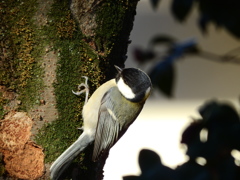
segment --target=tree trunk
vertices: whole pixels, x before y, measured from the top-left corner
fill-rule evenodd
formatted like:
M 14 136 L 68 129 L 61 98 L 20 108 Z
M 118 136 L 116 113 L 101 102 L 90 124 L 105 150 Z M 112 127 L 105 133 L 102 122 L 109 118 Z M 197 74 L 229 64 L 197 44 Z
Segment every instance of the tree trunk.
M 107 1 L 101 0 L 72 0 L 70 7 L 71 7 L 71 11 L 74 17 L 78 23 L 79 28 L 84 36 L 84 40 L 89 46 L 93 51 L 96 56 L 101 61 L 106 61 L 109 67 L 106 69 L 104 71 L 108 79 L 113 77 L 114 72 L 113 65 L 124 66 L 128 45 L 130 43 L 129 36 L 133 26 L 134 17 L 136 13 L 136 7 L 138 0 L 130 1 L 132 2 L 127 1 L 111 0 Z
M 33 176 L 32 172 L 22 170 L 20 174 L 24 174 L 29 178 L 39 178 L 46 179 L 49 175 L 49 165 L 68 147 L 78 138 L 81 133 L 77 128 L 82 126 L 82 121 L 81 112 L 84 100 L 84 96 L 78 98 L 71 93 L 72 90 L 76 90 L 78 84 L 84 81 L 80 76 L 88 76 L 90 83 L 90 94 L 105 81 L 114 77 L 115 73 L 114 64 L 124 68 L 129 40 L 129 36 L 133 26 L 134 17 L 136 13 L 137 0 L 130 1 L 126 0 L 72 0 L 71 3 L 66 0 L 34 0 L 9 0 L 0 2 L 0 26 L 1 24 L 0 55 L 0 119 L 6 119 L 8 114 L 8 120 L 12 111 L 22 111 L 27 112 L 27 116 L 33 120 L 33 124 L 26 127 L 26 137 L 31 134 L 33 135 L 21 145 L 22 150 L 21 153 L 26 153 L 23 149 L 29 146 L 38 149 L 31 151 L 43 152 L 45 157 L 45 166 L 46 172 L 41 170 Z M 81 176 L 84 179 L 102 179 L 102 170 L 109 152 L 97 163 L 92 163 L 91 159 L 92 147 L 89 147 L 70 167 L 68 173 L 65 174 L 66 178 L 77 177 Z M 17 167 L 12 166 L 7 167 L 7 164 L 20 164 L 14 158 L 16 154 L 8 148 L 1 148 L 2 147 L 8 147 L 6 140 L 2 139 L 4 131 L 3 122 L 0 127 L 0 143 L 1 144 L 0 151 L 4 158 L 0 160 L 1 176 L 14 176 L 20 178 L 25 178 L 19 176 Z M 16 139 L 21 138 L 18 133 L 15 133 Z M 20 129 L 24 126 L 17 125 Z M 13 161 L 8 162 L 9 158 Z M 15 147 L 20 147 L 19 144 Z M 32 159 L 37 158 L 33 156 Z

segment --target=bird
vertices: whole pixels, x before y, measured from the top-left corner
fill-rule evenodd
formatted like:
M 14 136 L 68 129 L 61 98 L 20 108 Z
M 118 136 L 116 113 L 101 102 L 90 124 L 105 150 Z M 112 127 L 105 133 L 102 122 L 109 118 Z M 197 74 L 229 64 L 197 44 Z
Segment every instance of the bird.
M 57 180 L 75 158 L 90 144 L 94 143 L 92 159 L 93 161 L 97 161 L 102 154 L 110 149 L 121 137 L 135 120 L 140 113 L 144 105 L 152 90 L 152 84 L 148 75 L 143 71 L 137 68 L 121 68 L 115 65 L 117 72 L 116 77 L 106 82 L 96 89 L 89 99 L 88 98 L 89 92 L 88 77 L 82 76 L 85 80 L 85 83 L 81 83 L 78 87 L 78 92 L 71 91 L 76 95 L 80 95 L 85 92 L 85 102 L 82 110 L 83 124 L 83 131 L 79 138 L 56 159 L 50 168 L 50 176 L 52 180 Z

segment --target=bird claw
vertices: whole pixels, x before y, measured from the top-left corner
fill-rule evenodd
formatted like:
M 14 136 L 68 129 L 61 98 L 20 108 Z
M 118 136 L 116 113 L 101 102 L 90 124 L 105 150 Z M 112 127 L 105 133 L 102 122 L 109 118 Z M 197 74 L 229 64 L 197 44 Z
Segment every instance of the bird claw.
M 72 90 L 72 93 L 78 96 L 85 92 L 86 93 L 85 100 L 85 104 L 86 104 L 88 100 L 89 88 L 88 83 L 87 85 L 88 81 L 88 77 L 86 76 L 82 76 L 82 78 L 85 78 L 85 83 L 80 83 L 82 84 L 78 85 L 78 91 L 76 92 Z M 84 89 L 81 88 L 84 87 Z
M 82 127 L 80 127 L 76 129 L 83 131 L 85 129 Z
M 87 91 L 88 87 L 88 86 L 83 83 L 82 82 L 79 86 L 78 84 L 78 91 L 76 92 L 72 90 L 72 93 L 79 96 L 80 95 L 85 92 Z M 82 87 L 83 87 L 85 88 L 81 90 Z

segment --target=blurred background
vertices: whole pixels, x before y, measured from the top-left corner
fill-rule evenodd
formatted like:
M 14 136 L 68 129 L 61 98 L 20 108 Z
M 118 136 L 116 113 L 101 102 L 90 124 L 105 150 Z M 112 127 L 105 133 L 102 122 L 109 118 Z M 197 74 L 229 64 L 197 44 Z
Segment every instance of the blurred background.
M 126 133 L 111 150 L 105 166 L 105 180 L 120 180 L 125 175 L 136 175 L 140 174 L 138 160 L 139 150 L 146 148 L 152 150 L 158 153 L 164 165 L 174 168 L 181 164 L 187 160 L 183 146 L 180 143 L 182 131 L 192 122 L 192 117 L 199 118 L 198 108 L 203 105 L 206 101 L 214 99 L 231 102 L 239 112 L 240 82 L 239 84 L 240 70 L 240 64 L 224 62 L 217 62 L 207 58 L 191 55 L 189 56 L 182 56 L 179 60 L 174 63 L 175 76 L 173 86 L 172 98 L 170 98 L 160 92 L 158 88 L 154 88 L 151 96 L 148 100 L 142 112 Z M 239 39 L 232 35 L 223 28 L 218 28 L 213 24 L 208 24 L 207 33 L 202 33 L 197 23 L 199 18 L 199 14 L 196 8 L 192 9 L 187 19 L 182 23 L 176 20 L 172 14 L 170 9 L 171 1 L 167 0 L 162 0 L 156 10 L 153 10 L 149 0 L 141 0 L 138 5 L 134 26 L 130 38 L 132 42 L 129 47 L 128 52 L 128 58 L 126 62 L 126 67 L 138 67 L 149 73 L 154 62 L 143 64 L 136 61 L 134 57 L 134 51 L 138 48 L 147 49 L 150 39 L 158 35 L 167 35 L 175 38 L 180 42 L 185 42 L 193 39 L 201 49 L 220 56 L 229 53 L 240 46 Z

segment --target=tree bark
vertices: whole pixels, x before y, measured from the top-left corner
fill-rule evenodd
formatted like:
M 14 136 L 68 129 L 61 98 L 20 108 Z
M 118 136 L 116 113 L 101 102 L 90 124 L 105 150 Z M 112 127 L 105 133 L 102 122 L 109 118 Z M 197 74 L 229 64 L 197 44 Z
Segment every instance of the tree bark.
M 116 72 L 113 65 L 124 67 L 129 40 L 129 36 L 132 29 L 138 0 L 72 0 L 70 3 L 66 0 L 35 0 L 20 0 L 18 1 L 11 0 L 7 1 L 1 1 L 0 6 L 1 26 L 0 53 L 0 118 L 2 118 L 11 111 L 26 111 L 34 123 L 31 131 L 34 136 L 31 140 L 44 149 L 45 158 L 46 172 L 42 179 L 48 178 L 49 164 L 53 161 L 68 147 L 75 141 L 80 134 L 77 128 L 82 126 L 81 112 L 84 100 L 84 97 L 78 98 L 71 93 L 77 86 L 82 81 L 81 76 L 88 76 L 90 83 L 90 94 L 105 81 L 114 77 Z M 89 147 L 78 159 L 77 163 L 73 163 L 65 175 L 68 178 L 76 178 L 80 177 L 86 179 L 103 179 L 103 167 L 108 156 L 108 151 L 98 163 L 91 162 L 92 147 Z M 6 176 L 17 176 L 15 173 L 11 174 L 7 168 L 1 175 Z M 7 162 L 1 162 L 0 167 L 1 168 Z M 5 93 L 12 95 L 10 99 Z
M 124 63 L 127 57 L 126 57 L 128 45 L 130 42 L 129 37 L 131 31 L 133 27 L 134 18 L 136 13 L 136 8 L 138 0 L 129 1 L 127 0 L 122 1 L 116 0 L 111 1 L 99 0 L 72 0 L 71 5 L 70 5 L 73 16 L 76 20 L 81 31 L 85 37 L 84 39 L 89 45 L 98 57 L 109 63 L 110 71 L 108 68 L 104 70 L 106 75 L 107 75 L 107 79 L 112 78 L 115 71 L 113 67 L 114 64 L 119 66 L 124 67 Z

